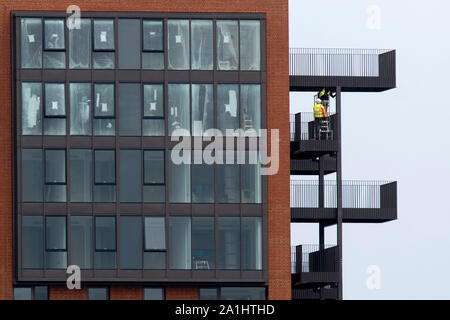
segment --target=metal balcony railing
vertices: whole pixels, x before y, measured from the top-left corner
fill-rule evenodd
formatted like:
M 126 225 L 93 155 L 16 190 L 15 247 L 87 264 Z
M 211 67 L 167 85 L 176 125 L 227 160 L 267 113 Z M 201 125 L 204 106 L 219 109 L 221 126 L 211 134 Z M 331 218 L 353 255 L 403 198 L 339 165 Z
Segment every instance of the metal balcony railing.
M 301 117 L 300 126 L 300 140 L 311 140 L 315 139 L 314 133 L 315 131 L 315 121 L 313 112 L 301 112 L 300 119 Z M 295 114 L 290 114 L 290 140 L 293 141 L 295 140 L 296 134 Z M 333 131 L 335 128 L 334 124 L 334 120 L 335 112 L 329 112 L 330 122 L 331 127 L 329 128 Z M 334 135 L 331 136 L 334 137 Z
M 379 49 L 360 49 L 316 48 L 290 48 L 290 76 L 333 76 L 356 77 L 377 77 L 380 75 L 379 56 L 393 50 Z
M 359 208 L 357 209 L 390 207 L 394 208 L 396 205 L 396 196 L 391 182 L 385 181 L 342 181 L 342 192 L 343 208 Z M 290 202 L 291 208 L 319 208 L 319 182 L 315 180 L 291 180 L 290 187 Z M 337 208 L 337 192 L 335 180 L 324 180 L 324 208 Z
M 291 246 L 291 273 L 294 274 L 302 272 L 337 272 L 338 263 L 339 263 L 337 247 L 336 245 L 325 244 L 321 249 L 320 244 L 305 244 L 297 246 Z

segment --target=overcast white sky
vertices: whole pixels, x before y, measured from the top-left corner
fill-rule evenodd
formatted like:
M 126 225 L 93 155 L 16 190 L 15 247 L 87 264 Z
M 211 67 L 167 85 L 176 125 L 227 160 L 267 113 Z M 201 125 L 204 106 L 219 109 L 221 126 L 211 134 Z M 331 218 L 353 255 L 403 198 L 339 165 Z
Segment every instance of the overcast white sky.
M 359 180 L 398 180 L 398 221 L 379 224 L 345 224 L 343 229 L 344 273 L 344 299 L 450 299 L 450 104 L 449 100 L 450 86 L 450 0 L 409 1 L 401 0 L 380 1 L 354 0 L 290 0 L 289 13 L 290 47 L 363 48 L 397 49 L 397 88 L 381 93 L 344 93 L 342 100 L 342 116 L 343 178 Z M 292 224 L 292 245 L 304 243 L 318 243 L 318 226 Z M 312 111 L 312 93 L 290 93 L 290 112 Z M 378 265 L 381 270 L 381 290 L 369 290 L 365 284 L 368 277 L 366 270 L 369 265 Z M 367 28 L 367 8 L 371 5 L 377 5 L 380 10 L 380 30 Z M 333 232 L 327 232 L 326 242 L 335 242 Z

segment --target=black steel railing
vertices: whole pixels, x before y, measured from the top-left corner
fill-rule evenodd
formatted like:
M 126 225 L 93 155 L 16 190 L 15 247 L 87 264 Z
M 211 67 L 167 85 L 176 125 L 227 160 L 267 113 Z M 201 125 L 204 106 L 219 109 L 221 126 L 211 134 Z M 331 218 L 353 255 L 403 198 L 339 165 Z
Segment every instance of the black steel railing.
M 338 246 L 334 245 L 326 244 L 321 247 L 319 244 L 302 244 L 304 245 L 292 246 L 291 249 L 291 273 L 295 274 L 303 272 L 337 272 L 339 260 L 338 253 Z
M 346 180 L 342 182 L 342 204 L 343 208 L 396 208 L 396 183 L 385 181 L 358 181 Z M 315 180 L 291 180 L 290 185 L 290 200 L 291 208 L 319 208 L 319 181 Z M 324 180 L 324 208 L 337 208 L 337 189 L 335 180 Z
M 365 77 L 378 77 L 380 74 L 380 67 L 379 56 L 393 50 L 379 49 L 362 49 L 328 48 L 290 48 L 290 76 L 332 76 Z
M 334 112 L 329 112 L 328 116 L 330 117 L 330 125 L 331 135 L 325 137 L 324 135 L 321 137 L 317 136 L 317 124 L 315 121 L 313 112 L 301 112 L 299 116 L 301 121 L 296 125 L 296 114 L 290 114 L 290 140 L 294 141 L 298 139 L 303 140 L 325 139 L 326 138 L 330 139 L 334 139 L 335 125 L 335 121 L 334 121 L 336 113 Z M 299 130 L 299 132 L 296 136 L 296 130 Z

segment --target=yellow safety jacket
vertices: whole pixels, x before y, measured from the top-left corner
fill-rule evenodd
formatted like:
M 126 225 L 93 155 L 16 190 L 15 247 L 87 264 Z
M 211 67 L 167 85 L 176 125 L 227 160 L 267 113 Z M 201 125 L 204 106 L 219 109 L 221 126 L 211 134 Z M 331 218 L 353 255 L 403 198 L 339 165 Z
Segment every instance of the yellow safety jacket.
M 323 89 L 319 92 L 318 97 L 321 98 L 326 94 L 324 93 L 327 93 L 327 97 L 328 96 L 332 95 L 331 94 L 331 92 L 329 89 L 327 92 L 325 91 L 327 90 Z
M 318 103 L 314 105 L 314 118 L 319 118 L 326 117 L 325 109 L 323 105 L 320 103 Z

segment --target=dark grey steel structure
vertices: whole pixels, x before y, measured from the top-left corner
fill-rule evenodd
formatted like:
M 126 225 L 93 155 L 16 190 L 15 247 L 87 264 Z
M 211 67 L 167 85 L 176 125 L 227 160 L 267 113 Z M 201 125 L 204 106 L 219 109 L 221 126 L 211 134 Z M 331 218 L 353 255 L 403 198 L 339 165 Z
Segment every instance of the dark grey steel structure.
M 290 125 L 291 137 L 291 175 L 318 175 L 318 181 L 291 180 L 291 223 L 319 223 L 319 245 L 300 245 L 292 248 L 292 299 L 342 299 L 342 223 L 381 223 L 397 219 L 397 183 L 384 181 L 342 181 L 341 115 L 341 96 L 343 92 L 380 92 L 395 88 L 396 84 L 395 50 L 337 49 L 290 49 L 290 91 L 318 92 L 323 88 L 330 88 L 336 92 L 336 113 L 329 116 L 331 134 L 326 137 L 317 137 L 316 124 L 312 113 L 304 112 L 291 115 Z M 325 226 L 337 225 L 337 245 L 331 246 L 325 244 Z M 336 173 L 336 181 L 325 180 L 325 175 Z

